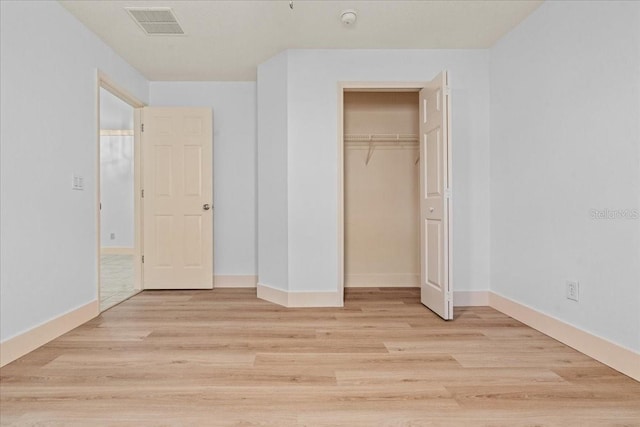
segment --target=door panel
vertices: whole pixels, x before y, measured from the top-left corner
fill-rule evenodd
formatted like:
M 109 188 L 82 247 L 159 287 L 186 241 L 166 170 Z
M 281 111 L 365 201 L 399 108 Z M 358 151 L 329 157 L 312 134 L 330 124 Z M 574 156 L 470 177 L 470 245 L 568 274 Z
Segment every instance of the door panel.
M 155 161 L 154 192 L 153 194 L 157 197 L 170 197 L 172 194 L 172 178 L 173 174 L 172 159 L 172 147 L 167 145 L 159 145 L 153 147 L 153 153 L 152 157 Z
M 442 223 L 438 220 L 427 220 L 426 229 L 427 253 L 427 271 L 426 284 L 438 290 L 442 289 L 442 262 L 440 254 L 440 249 L 442 246 Z
M 212 203 L 212 110 L 205 108 L 163 108 L 149 107 L 143 109 L 142 118 L 144 129 L 142 134 L 143 158 L 144 263 L 143 268 L 145 289 L 209 289 L 213 287 L 213 221 L 212 210 L 203 207 Z
M 173 256 L 172 251 L 173 247 L 172 243 L 174 233 L 173 216 L 165 215 L 154 215 L 151 221 L 154 221 L 155 239 L 151 241 L 149 246 L 145 245 L 149 253 L 147 259 L 155 260 L 156 267 L 171 267 Z
M 450 220 L 451 214 L 450 186 L 451 182 L 450 167 L 451 158 L 450 131 L 450 101 L 447 72 L 445 70 L 420 92 L 420 128 L 421 142 L 420 146 L 421 223 L 421 302 L 444 319 L 448 320 L 453 318 L 453 307 L 451 273 L 451 248 L 450 244 L 451 232 Z
M 184 170 L 185 178 L 185 195 L 190 196 L 202 196 L 202 169 L 198 166 L 202 164 L 202 148 L 199 146 L 185 146 L 185 166 Z
M 185 249 L 184 254 L 185 267 L 202 267 L 202 241 L 203 231 L 202 216 L 198 215 L 187 215 L 185 218 L 184 245 Z
M 442 156 L 442 151 L 441 146 L 442 142 L 439 127 L 426 134 L 426 178 L 426 196 L 429 197 L 442 196 L 442 178 L 440 161 L 439 160 Z

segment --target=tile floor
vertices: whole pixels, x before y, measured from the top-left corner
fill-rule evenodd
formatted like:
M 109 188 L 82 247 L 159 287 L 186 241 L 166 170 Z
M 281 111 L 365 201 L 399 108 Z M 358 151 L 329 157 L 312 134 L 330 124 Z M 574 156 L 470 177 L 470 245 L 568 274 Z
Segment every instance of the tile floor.
M 133 287 L 134 278 L 133 263 L 133 255 L 119 254 L 103 254 L 101 257 L 101 279 L 100 302 L 100 310 L 103 311 L 123 301 L 138 292 Z

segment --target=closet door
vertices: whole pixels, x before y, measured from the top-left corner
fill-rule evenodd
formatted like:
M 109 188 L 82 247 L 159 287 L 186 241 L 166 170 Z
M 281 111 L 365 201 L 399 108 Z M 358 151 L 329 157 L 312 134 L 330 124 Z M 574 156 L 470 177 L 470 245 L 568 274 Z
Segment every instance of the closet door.
M 445 320 L 453 319 L 453 307 L 451 277 L 451 229 L 450 225 L 451 211 L 450 185 L 451 181 L 450 168 L 451 164 L 450 125 L 450 101 L 447 72 L 443 71 L 420 92 L 420 169 L 421 251 L 421 302 Z

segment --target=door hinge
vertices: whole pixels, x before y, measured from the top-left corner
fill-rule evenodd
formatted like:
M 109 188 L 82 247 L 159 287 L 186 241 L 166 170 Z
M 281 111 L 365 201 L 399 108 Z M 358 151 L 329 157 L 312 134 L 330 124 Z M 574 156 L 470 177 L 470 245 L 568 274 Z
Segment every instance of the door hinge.
M 141 123 L 141 132 L 144 132 L 144 123 Z
M 452 196 L 452 192 L 450 188 L 448 188 L 444 190 L 444 194 L 445 198 L 451 198 Z
M 141 260 L 143 264 L 144 262 L 144 255 L 142 255 Z
M 443 89 L 443 93 L 445 96 L 449 96 L 451 93 L 450 87 L 448 86 L 444 86 Z
M 144 198 L 144 189 L 142 189 L 141 192 L 141 198 Z

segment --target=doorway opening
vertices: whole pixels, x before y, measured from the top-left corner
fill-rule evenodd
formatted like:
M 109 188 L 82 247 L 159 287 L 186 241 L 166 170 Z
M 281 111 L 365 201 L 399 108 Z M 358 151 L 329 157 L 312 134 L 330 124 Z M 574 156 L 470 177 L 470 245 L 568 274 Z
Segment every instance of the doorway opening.
M 345 268 L 344 287 L 419 287 L 420 267 L 419 140 L 419 115 L 418 92 L 383 92 L 352 91 L 344 93 L 344 222 Z
M 100 75 L 98 79 L 98 158 L 98 287 L 98 292 L 101 312 L 106 310 L 138 293 L 141 289 L 140 246 L 140 222 L 138 197 L 140 156 L 139 155 L 139 136 L 136 130 L 137 115 L 136 108 L 142 107 L 141 103 L 116 87 L 105 77 Z
M 448 73 L 444 71 L 428 82 L 361 83 L 340 83 L 338 87 L 338 186 L 338 273 L 339 289 L 344 299 L 345 287 L 419 287 L 421 303 L 445 320 L 453 319 L 452 259 L 451 146 L 450 140 L 451 118 L 451 104 Z

